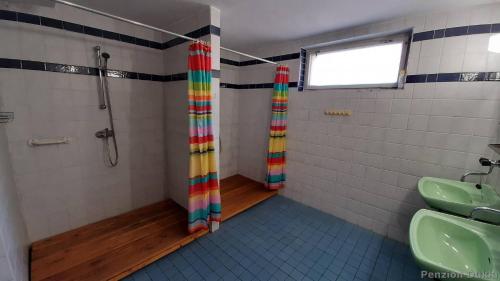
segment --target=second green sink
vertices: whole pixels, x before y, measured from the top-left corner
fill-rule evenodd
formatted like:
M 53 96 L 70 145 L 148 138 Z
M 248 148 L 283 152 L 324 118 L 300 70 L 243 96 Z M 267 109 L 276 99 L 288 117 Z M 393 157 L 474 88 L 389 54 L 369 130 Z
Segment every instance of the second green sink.
M 430 207 L 452 213 L 468 217 L 475 207 L 488 207 L 496 209 L 500 209 L 500 198 L 493 188 L 487 184 L 482 184 L 480 189 L 476 187 L 476 184 L 445 179 L 428 177 L 422 177 L 418 183 L 418 189 L 424 200 Z M 493 222 L 498 222 L 500 218 L 498 215 L 482 212 L 478 212 L 476 217 L 482 220 Z
M 410 225 L 410 242 L 412 252 L 417 262 L 423 270 L 434 273 L 451 274 L 442 280 L 499 280 L 500 264 L 500 240 L 498 236 L 500 232 L 500 226 L 484 223 L 433 211 L 422 209 L 415 214 Z

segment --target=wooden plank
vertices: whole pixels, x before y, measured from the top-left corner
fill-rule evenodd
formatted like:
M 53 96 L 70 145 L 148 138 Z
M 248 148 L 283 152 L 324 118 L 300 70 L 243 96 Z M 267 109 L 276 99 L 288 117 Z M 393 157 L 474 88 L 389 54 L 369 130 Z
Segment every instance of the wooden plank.
M 166 228 L 185 219 L 186 213 L 180 210 L 171 208 L 171 212 L 149 221 L 142 221 L 141 224 L 132 224 L 125 228 L 118 229 L 105 234 L 97 238 L 82 242 L 63 249 L 36 261 L 32 266 L 32 275 L 38 279 L 43 279 L 55 274 L 69 269 L 76 264 L 91 260 L 104 254 L 148 236 L 154 235 L 158 232 L 165 231 Z
M 118 280 L 174 251 L 200 237 L 208 233 L 208 231 L 200 231 L 194 234 L 187 233 L 187 211 L 171 200 L 167 200 L 73 230 L 33 243 L 31 264 L 33 281 L 61 280 Z M 262 184 L 239 175 L 235 175 L 226 179 L 221 180 L 221 196 L 223 206 L 222 217 L 224 221 L 278 193 L 275 191 L 268 191 Z
M 234 175 L 227 178 L 221 180 L 220 184 L 221 190 L 221 195 L 225 193 L 238 188 L 246 183 L 253 181 L 249 179 L 240 175 Z
M 172 200 L 167 200 L 157 203 L 110 218 L 94 223 L 72 230 L 32 243 L 33 259 L 47 255 L 59 249 L 67 247 L 92 238 L 97 237 L 111 230 L 115 230 L 121 227 L 127 226 L 131 222 L 139 220 L 147 217 L 156 215 L 160 212 L 169 209 L 177 204 Z
M 222 222 L 269 198 L 277 194 L 277 191 L 268 191 L 263 184 L 254 181 L 244 177 L 244 180 L 238 179 L 239 184 L 238 188 L 233 188 L 229 190 L 225 190 L 226 186 L 221 186 L 222 214 Z
M 57 274 L 43 280 L 56 280 L 75 281 L 79 280 L 83 281 L 88 280 L 116 280 L 174 251 L 184 245 L 195 239 L 186 233 L 186 221 L 181 221 L 162 232 L 133 242 L 125 246 L 107 253 L 97 258 L 78 265 L 66 271 Z

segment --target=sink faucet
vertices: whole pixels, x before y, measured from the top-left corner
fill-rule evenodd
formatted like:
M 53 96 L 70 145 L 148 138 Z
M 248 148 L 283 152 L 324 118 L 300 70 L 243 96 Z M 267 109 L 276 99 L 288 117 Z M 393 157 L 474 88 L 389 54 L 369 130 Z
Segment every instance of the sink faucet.
M 474 220 L 474 213 L 482 211 L 494 213 L 500 215 L 500 210 L 495 209 L 487 207 L 475 207 L 470 213 L 469 218 Z M 498 225 L 500 223 L 493 223 Z
M 492 171 L 494 167 L 499 167 L 500 165 L 500 160 L 494 161 L 492 161 L 486 158 L 481 157 L 479 160 L 479 163 L 483 166 L 488 166 L 489 168 L 488 172 L 466 172 L 460 179 L 461 182 L 464 182 L 467 176 L 476 175 L 481 176 L 480 179 L 480 183 L 481 185 L 482 177 L 482 176 L 491 174 Z

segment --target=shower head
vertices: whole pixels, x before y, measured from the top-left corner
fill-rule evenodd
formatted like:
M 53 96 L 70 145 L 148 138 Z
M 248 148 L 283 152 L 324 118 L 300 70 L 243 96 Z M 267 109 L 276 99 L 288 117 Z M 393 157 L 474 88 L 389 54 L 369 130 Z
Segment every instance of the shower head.
M 103 54 L 102 52 L 102 57 L 106 60 L 107 60 L 111 57 L 110 56 L 108 53 L 104 52 Z

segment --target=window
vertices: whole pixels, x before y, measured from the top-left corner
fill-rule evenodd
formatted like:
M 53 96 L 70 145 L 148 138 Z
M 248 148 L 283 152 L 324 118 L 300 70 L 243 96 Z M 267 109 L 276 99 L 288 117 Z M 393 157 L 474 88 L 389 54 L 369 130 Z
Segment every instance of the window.
M 334 88 L 397 88 L 402 86 L 402 82 L 405 76 L 405 71 L 407 60 L 410 32 L 404 32 L 395 34 L 381 36 L 381 35 L 339 41 L 317 47 L 306 48 L 307 52 L 307 56 L 306 88 L 311 89 Z

